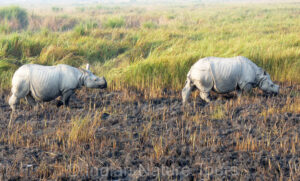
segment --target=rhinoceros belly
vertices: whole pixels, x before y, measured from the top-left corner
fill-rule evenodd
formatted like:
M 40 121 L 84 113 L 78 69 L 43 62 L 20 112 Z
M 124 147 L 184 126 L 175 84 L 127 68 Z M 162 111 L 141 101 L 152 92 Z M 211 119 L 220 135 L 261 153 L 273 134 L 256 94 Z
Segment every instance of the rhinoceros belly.
M 216 59 L 211 61 L 211 71 L 214 81 L 214 89 L 219 93 L 225 93 L 230 92 L 236 89 L 240 75 L 241 67 L 239 61 L 238 61 L 234 59 Z
M 59 82 L 60 80 L 58 72 L 57 74 L 54 68 L 47 69 L 43 70 L 40 69 L 36 70 L 32 70 L 31 75 L 30 84 L 30 88 L 32 96 L 37 100 L 42 101 L 50 101 L 54 99 L 60 95 Z

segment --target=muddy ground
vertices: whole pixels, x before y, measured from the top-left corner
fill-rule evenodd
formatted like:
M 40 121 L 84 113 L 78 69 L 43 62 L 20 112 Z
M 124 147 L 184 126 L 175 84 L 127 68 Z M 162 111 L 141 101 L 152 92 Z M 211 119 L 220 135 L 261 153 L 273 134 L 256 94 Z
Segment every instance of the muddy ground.
M 166 91 L 162 97 L 145 99 L 143 93 L 131 90 L 121 91 L 79 91 L 70 99 L 70 108 L 56 107 L 56 101 L 42 104 L 38 110 L 34 110 L 23 100 L 18 110 L 13 116 L 7 102 L 9 91 L 2 91 L 0 98 L 0 176 L 1 180 L 32 180 L 36 179 L 59 180 L 98 180 L 196 180 L 200 179 L 209 180 L 270 180 L 282 178 L 296 180 L 300 178 L 300 137 L 299 86 L 285 86 L 279 96 L 269 97 L 256 90 L 254 95 L 244 95 L 238 99 L 234 93 L 221 98 L 213 95 L 214 101 L 208 104 L 204 102 L 194 93 L 189 104 L 183 108 L 179 92 Z

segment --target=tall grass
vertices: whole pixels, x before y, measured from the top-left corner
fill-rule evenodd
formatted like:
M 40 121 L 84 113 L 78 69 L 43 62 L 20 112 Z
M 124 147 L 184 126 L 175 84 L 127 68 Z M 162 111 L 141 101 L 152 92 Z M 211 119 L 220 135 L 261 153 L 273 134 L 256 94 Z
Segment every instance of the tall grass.
M 7 35 L 0 35 L 0 58 L 14 58 L 23 64 L 32 62 L 47 64 L 67 63 L 78 66 L 82 63 L 90 62 L 94 65 L 93 69 L 97 74 L 105 75 L 110 83 L 114 83 L 116 89 L 126 86 L 132 86 L 142 89 L 162 90 L 166 88 L 180 90 L 183 85 L 190 66 L 200 58 L 208 56 L 230 57 L 235 56 L 243 56 L 247 57 L 268 71 L 274 80 L 283 82 L 300 83 L 300 57 L 300 42 L 298 37 L 300 25 L 299 6 L 291 4 L 264 4 L 254 5 L 248 4 L 196 5 L 192 6 L 188 5 L 183 8 L 179 6 L 154 8 L 148 7 L 144 9 L 124 6 L 120 8 L 105 7 L 97 8 L 85 8 L 84 13 L 74 9 L 75 15 L 66 18 L 72 19 L 76 22 L 81 22 L 71 30 L 62 32 L 58 24 L 55 28 L 45 26 L 41 31 L 16 33 Z M 89 19 L 93 15 L 93 22 Z M 50 14 L 46 19 L 52 18 Z
M 9 28 L 13 30 L 18 30 L 26 28 L 28 24 L 28 19 L 26 10 L 16 6 L 12 6 L 8 7 L 0 8 L 0 23 L 3 24 Z
M 124 26 L 125 22 L 124 18 L 122 17 L 113 17 L 104 22 L 104 27 L 109 28 L 119 28 L 123 26 Z

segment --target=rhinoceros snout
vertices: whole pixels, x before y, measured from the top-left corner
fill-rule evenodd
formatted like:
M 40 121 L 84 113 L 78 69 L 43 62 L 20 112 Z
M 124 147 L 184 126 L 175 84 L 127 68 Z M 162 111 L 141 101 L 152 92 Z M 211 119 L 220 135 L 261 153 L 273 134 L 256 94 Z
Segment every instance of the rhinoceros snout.
M 107 82 L 105 78 L 103 77 L 101 77 L 101 85 L 100 83 L 99 88 L 103 89 L 107 88 Z
M 104 89 L 107 88 L 107 82 L 103 83 L 105 84 L 100 85 L 100 88 Z
M 279 89 L 280 89 L 279 85 L 274 84 L 274 85 L 271 86 L 269 90 L 263 91 L 266 93 L 270 95 L 274 95 L 275 96 L 279 94 Z
M 280 88 L 279 85 L 276 85 L 276 94 L 277 96 L 280 92 Z

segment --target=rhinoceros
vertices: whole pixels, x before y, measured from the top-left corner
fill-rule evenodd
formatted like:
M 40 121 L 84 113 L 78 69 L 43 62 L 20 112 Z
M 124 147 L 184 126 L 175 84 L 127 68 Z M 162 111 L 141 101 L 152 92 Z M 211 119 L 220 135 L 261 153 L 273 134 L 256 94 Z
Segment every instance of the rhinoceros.
M 104 77 L 98 77 L 88 70 L 89 66 L 87 64 L 87 69 L 77 68 L 68 65 L 62 64 L 54 66 L 44 66 L 36 64 L 27 64 L 20 67 L 14 74 L 12 80 L 12 88 L 11 90 L 12 94 L 9 100 L 9 104 L 13 111 L 16 109 L 16 105 L 18 104 L 20 99 L 25 97 L 27 101 L 30 105 L 34 107 L 36 105 L 36 101 L 41 102 L 45 102 L 53 100 L 59 96 L 62 96 L 62 104 L 68 107 L 70 97 L 75 91 L 83 86 L 90 88 L 100 88 L 102 89 L 107 87 L 107 83 Z
M 213 57 L 209 57 L 203 58 L 197 61 L 191 68 L 187 75 L 187 78 L 185 86 L 182 91 L 182 95 L 183 103 L 186 103 L 188 99 L 191 92 L 197 87 L 200 91 L 200 97 L 207 102 L 211 101 L 209 94 L 211 90 L 212 90 L 218 93 L 228 93 L 232 91 L 236 90 L 239 97 L 241 95 L 242 91 L 249 92 L 253 89 L 252 88 L 258 87 L 265 92 L 277 94 L 279 93 L 279 86 L 275 84 L 271 81 L 270 75 L 246 57 L 238 56 L 239 57 L 225 58 Z

